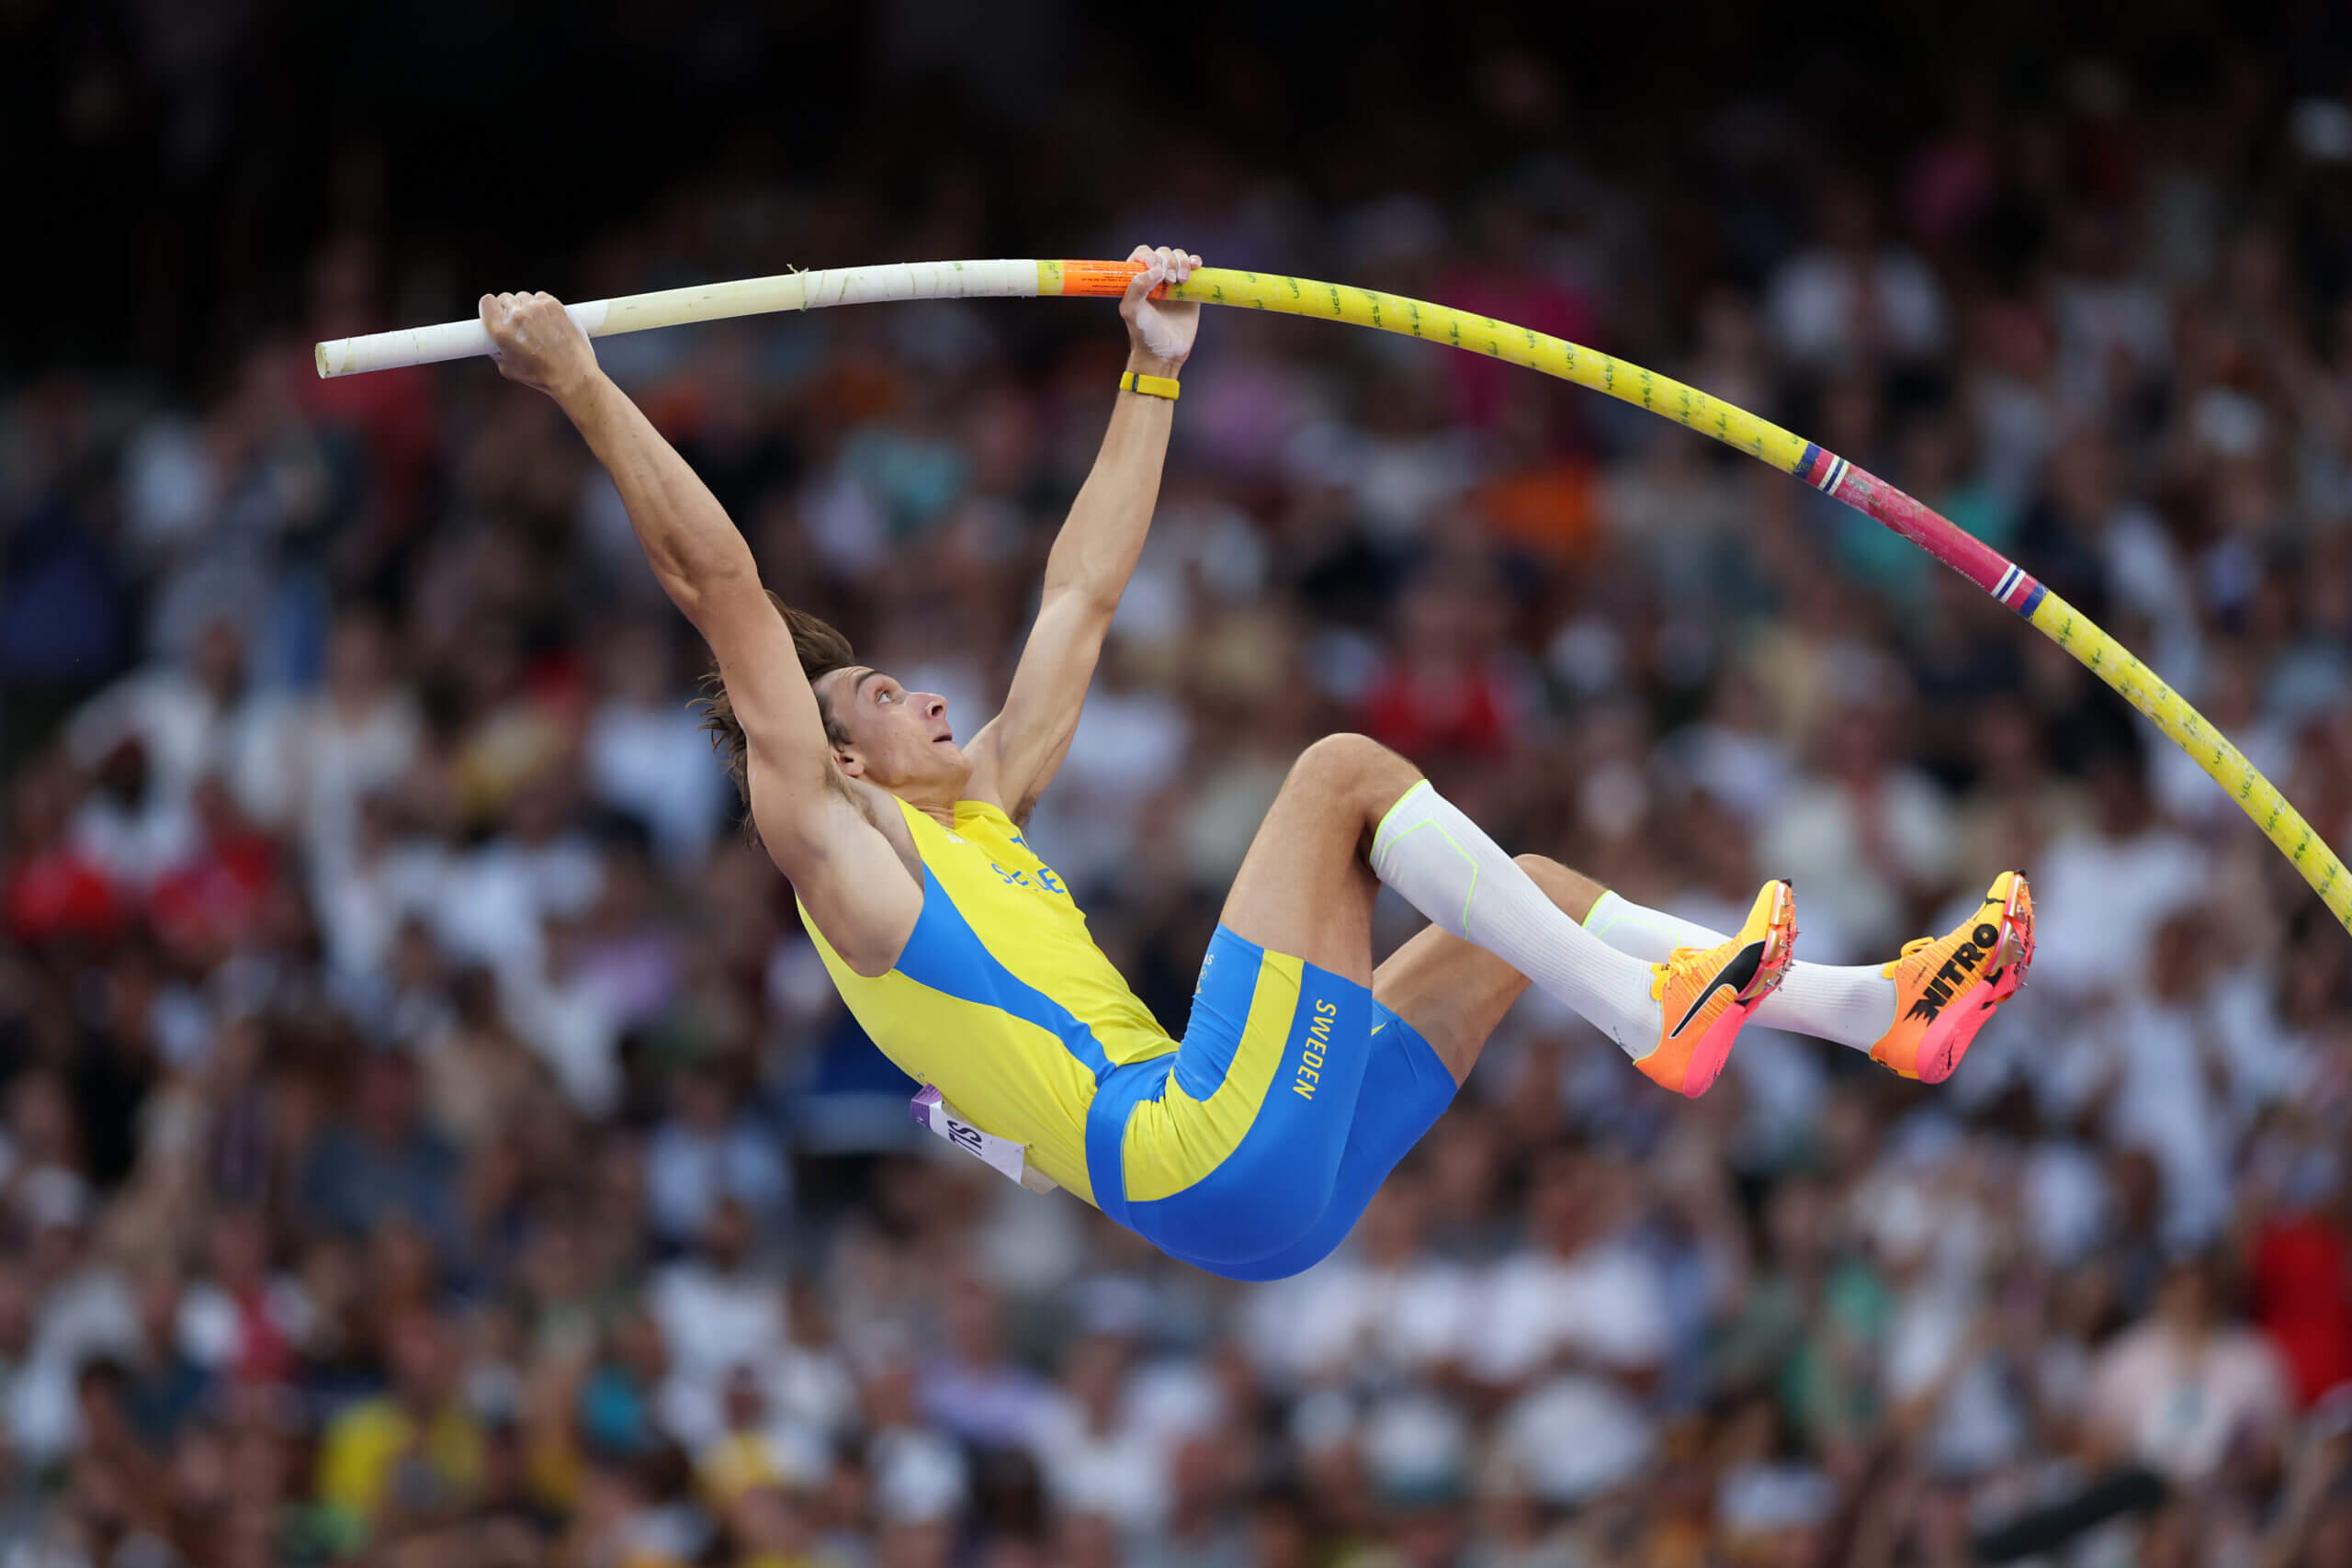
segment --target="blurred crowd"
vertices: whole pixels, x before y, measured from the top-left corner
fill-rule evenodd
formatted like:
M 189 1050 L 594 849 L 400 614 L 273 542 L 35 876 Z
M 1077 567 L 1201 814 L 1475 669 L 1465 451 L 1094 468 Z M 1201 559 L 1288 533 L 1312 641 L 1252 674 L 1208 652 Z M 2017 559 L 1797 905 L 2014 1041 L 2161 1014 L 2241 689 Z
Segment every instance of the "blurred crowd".
M 226 1568 L 329 1562 L 569 1568 L 1476 1568 L 2346 1567 L 2352 1535 L 2352 941 L 2230 798 L 2067 656 L 1910 547 L 1788 479 L 1632 408 L 1414 341 L 1213 311 L 1190 369 L 1161 506 L 1069 761 L 1030 829 L 1144 998 L 1176 1032 L 1224 889 L 1293 756 L 1322 732 L 1362 728 L 1410 755 L 1500 839 L 1723 928 L 1766 874 L 1796 881 L 1806 958 L 1873 963 L 1953 920 L 2005 867 L 2031 874 L 2041 917 L 2034 977 L 1944 1087 L 1908 1086 L 1839 1046 L 1752 1031 L 1703 1101 L 1665 1096 L 1589 1028 L 1530 998 L 1342 1252 L 1294 1281 L 1238 1288 L 1167 1261 L 1068 1196 L 1032 1196 L 915 1128 L 901 1080 L 846 1019 L 687 706 L 706 657 L 645 571 L 615 493 L 550 405 L 476 363 L 319 383 L 311 339 L 462 313 L 470 289 L 559 280 L 442 276 L 371 220 L 365 147 L 282 314 L 203 374 L 0 361 L 0 1568 Z M 2127 66 L 2086 54 L 2020 91 L 1988 77 L 1918 101 L 1906 139 L 1854 154 L 1792 99 L 1742 97 L 1680 129 L 1676 166 L 1624 168 L 1585 151 L 1575 97 L 1538 51 L 1478 61 L 1453 118 L 1377 132 L 1421 150 L 1383 179 L 1196 143 L 1148 181 L 1069 144 L 1039 157 L 1092 172 L 1065 231 L 1004 236 L 975 183 L 681 177 L 555 265 L 582 296 L 808 265 L 1181 243 L 1219 263 L 1384 287 L 1600 345 L 1771 417 L 1902 485 L 2042 577 L 2196 702 L 2338 847 L 2352 844 L 2352 115 L 2285 61 L 2195 49 Z M 605 340 L 599 353 L 729 505 L 774 586 L 971 727 L 1003 690 L 1047 547 L 1106 421 L 1123 340 L 1108 306 L 1003 303 L 843 311 Z M 184 76 L 163 48 L 62 79 L 66 125 L 114 75 L 187 115 L 241 79 L 200 27 Z

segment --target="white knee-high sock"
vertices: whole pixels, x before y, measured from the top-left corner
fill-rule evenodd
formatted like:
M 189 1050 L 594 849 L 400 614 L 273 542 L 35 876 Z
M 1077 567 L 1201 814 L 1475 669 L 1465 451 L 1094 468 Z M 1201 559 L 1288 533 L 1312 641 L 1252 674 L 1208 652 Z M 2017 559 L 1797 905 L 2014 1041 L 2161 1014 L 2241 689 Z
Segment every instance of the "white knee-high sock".
M 1799 962 L 1793 963 L 1781 985 L 1762 1002 L 1752 1020 L 1762 1026 L 1811 1034 L 1868 1053 L 1895 1021 L 1896 986 L 1875 966 L 1834 966 Z M 1697 923 L 1625 900 L 1614 892 L 1604 892 L 1585 918 L 1584 929 L 1627 954 L 1662 963 L 1676 947 L 1713 947 L 1729 939 Z
M 1441 928 L 1499 957 L 1589 1021 L 1638 1061 L 1657 1050 L 1661 1034 L 1660 1006 L 1651 996 L 1652 965 L 1610 945 L 1572 920 L 1486 833 L 1422 780 L 1397 801 L 1378 825 L 1370 858 L 1375 875 Z

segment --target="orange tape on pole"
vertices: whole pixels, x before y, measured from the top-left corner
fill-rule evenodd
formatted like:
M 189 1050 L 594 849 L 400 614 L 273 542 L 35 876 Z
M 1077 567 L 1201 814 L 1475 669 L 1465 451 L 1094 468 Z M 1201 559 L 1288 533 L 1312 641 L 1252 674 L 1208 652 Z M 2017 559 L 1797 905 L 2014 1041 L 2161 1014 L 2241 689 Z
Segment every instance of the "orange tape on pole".
M 1120 297 L 1144 264 L 1129 261 L 1109 262 L 1065 259 L 1055 265 L 1062 283 L 1058 292 L 1065 297 Z M 1164 283 L 1152 291 L 1150 298 L 1164 298 L 1168 288 Z

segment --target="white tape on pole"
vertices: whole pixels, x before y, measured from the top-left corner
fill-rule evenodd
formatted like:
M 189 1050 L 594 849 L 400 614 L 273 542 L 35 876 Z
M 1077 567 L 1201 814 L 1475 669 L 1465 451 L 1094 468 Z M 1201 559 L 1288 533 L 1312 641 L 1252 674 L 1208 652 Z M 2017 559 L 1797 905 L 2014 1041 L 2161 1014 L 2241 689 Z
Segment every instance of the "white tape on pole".
M 571 304 L 566 310 L 591 337 L 772 312 L 930 299 L 1033 297 L 1038 293 L 1038 265 L 1034 259 L 894 264 L 795 273 Z M 430 364 L 490 354 L 490 338 L 478 319 L 321 342 L 314 356 L 322 378 L 396 367 Z

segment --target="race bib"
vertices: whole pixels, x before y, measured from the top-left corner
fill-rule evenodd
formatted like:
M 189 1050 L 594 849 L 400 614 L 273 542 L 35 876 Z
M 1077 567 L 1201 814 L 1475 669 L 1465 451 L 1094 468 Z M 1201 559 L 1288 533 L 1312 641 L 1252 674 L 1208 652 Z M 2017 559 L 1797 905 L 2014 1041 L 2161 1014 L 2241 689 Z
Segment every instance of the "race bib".
M 1027 1166 L 1025 1145 L 983 1131 L 962 1117 L 944 1099 L 937 1088 L 927 1086 L 912 1100 L 910 1107 L 914 1120 L 954 1145 L 976 1156 L 1001 1174 L 1035 1192 L 1049 1192 L 1057 1190 L 1056 1182 Z

